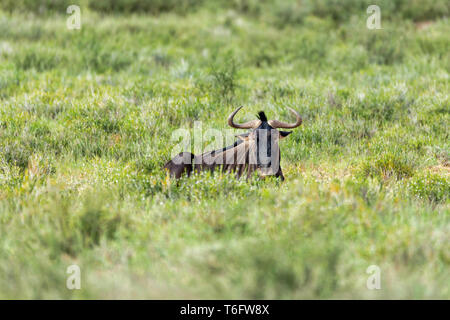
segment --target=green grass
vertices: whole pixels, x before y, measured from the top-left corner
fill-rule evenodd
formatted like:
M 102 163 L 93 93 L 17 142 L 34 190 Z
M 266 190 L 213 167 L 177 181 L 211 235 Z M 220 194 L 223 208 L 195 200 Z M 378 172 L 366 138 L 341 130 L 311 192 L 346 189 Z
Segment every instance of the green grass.
M 201 8 L 181 15 L 171 12 L 160 15 L 111 15 L 82 9 L 82 30 L 67 30 L 64 10 L 59 14 L 0 13 L 0 298 L 244 298 L 339 298 L 417 298 L 450 298 L 449 139 L 449 116 L 450 24 L 437 8 L 413 11 L 414 6 L 382 20 L 382 30 L 367 30 L 365 9 L 348 17 L 339 5 L 323 11 L 320 6 L 294 11 L 278 2 L 273 14 L 253 1 L 236 1 L 231 7 Z M 169 180 L 162 169 L 176 143 L 170 133 L 179 128 L 193 129 L 194 121 L 202 121 L 204 128 L 227 129 L 226 116 L 239 105 L 244 105 L 240 119 L 252 119 L 258 110 L 265 110 L 269 118 L 290 119 L 286 106 L 300 111 L 304 124 L 281 143 L 282 165 L 286 181 L 236 180 L 226 175 L 212 177 L 207 174 L 176 182 Z M 66 290 L 67 266 L 78 263 L 82 274 L 82 290 Z M 381 290 L 366 289 L 366 268 L 371 265 L 381 266 Z M 414 22 L 423 14 L 432 21 L 427 28 L 418 28 Z

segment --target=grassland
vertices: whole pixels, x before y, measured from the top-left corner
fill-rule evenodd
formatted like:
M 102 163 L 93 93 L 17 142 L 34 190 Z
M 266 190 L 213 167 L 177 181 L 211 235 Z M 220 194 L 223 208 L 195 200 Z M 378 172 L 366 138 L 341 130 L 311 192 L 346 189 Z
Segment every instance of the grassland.
M 187 13 L 167 12 L 150 15 L 107 13 L 82 9 L 82 30 L 67 30 L 65 12 L 46 14 L 0 10 L 0 298 L 209 298 L 328 298 L 443 298 L 450 299 L 449 195 L 450 191 L 449 116 L 450 24 L 446 18 L 432 16 L 425 25 L 408 16 L 382 18 L 382 30 L 367 30 L 365 10 L 351 16 L 298 12 L 280 6 L 274 15 L 253 13 L 250 9 L 202 8 Z M 228 176 L 199 176 L 173 183 L 161 169 L 175 144 L 170 135 L 177 128 L 192 129 L 195 121 L 202 121 L 204 128 L 227 129 L 226 117 L 238 105 L 245 105 L 240 119 L 252 120 L 258 110 L 265 110 L 269 117 L 289 120 L 288 106 L 300 111 L 305 123 L 281 143 L 282 165 L 286 181 L 236 180 Z M 73 263 L 81 266 L 82 290 L 66 289 L 66 268 Z M 381 290 L 366 289 L 366 268 L 372 264 L 381 267 Z

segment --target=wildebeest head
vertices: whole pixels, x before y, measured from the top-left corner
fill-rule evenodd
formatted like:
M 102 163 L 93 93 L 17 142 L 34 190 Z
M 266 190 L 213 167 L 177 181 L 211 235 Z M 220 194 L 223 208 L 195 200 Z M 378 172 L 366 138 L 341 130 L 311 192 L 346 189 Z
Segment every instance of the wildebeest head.
M 279 164 L 280 158 L 280 151 L 278 141 L 288 136 L 293 131 L 281 131 L 276 129 L 289 128 L 295 128 L 301 125 L 302 119 L 296 111 L 290 108 L 289 109 L 295 116 L 297 120 L 293 123 L 288 123 L 277 120 L 268 120 L 264 112 L 260 111 L 257 119 L 242 124 L 234 123 L 234 117 L 238 111 L 243 107 L 241 106 L 231 113 L 228 119 L 228 123 L 231 127 L 241 129 L 252 129 L 247 133 L 236 136 L 240 139 L 246 141 L 250 144 L 249 163 L 256 165 L 256 169 L 261 176 L 276 175 L 282 175 L 281 169 Z

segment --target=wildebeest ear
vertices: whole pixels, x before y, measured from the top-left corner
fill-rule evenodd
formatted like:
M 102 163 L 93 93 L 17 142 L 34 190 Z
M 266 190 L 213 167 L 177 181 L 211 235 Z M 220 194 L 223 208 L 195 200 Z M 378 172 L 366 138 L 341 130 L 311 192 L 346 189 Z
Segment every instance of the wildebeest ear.
M 243 134 L 235 135 L 236 137 L 244 141 L 249 139 L 249 133 L 245 133 Z
M 293 132 L 291 131 L 279 131 L 280 137 L 280 139 L 282 139 L 286 137 Z

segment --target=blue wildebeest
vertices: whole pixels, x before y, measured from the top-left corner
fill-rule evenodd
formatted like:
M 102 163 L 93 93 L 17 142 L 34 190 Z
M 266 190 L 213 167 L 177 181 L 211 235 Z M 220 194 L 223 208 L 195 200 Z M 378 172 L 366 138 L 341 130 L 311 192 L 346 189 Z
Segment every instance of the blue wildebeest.
M 260 177 L 273 176 L 285 180 L 280 166 L 280 152 L 278 141 L 289 135 L 292 131 L 279 131 L 275 129 L 284 128 L 296 128 L 302 124 L 302 118 L 294 109 L 288 108 L 296 117 L 295 123 L 288 123 L 276 120 L 268 120 L 264 112 L 260 111 L 257 119 L 242 124 L 234 123 L 234 116 L 243 107 L 241 106 L 231 113 L 228 119 L 228 123 L 231 127 L 241 129 L 250 129 L 250 131 L 237 136 L 237 140 L 234 144 L 224 148 L 204 153 L 199 155 L 195 155 L 189 152 L 181 152 L 165 164 L 164 168 L 168 170 L 171 176 L 179 179 L 184 173 L 188 176 L 193 172 L 198 172 L 208 170 L 212 171 L 219 170 L 226 172 L 235 172 L 237 177 L 246 176 L 248 179 L 255 171 Z

